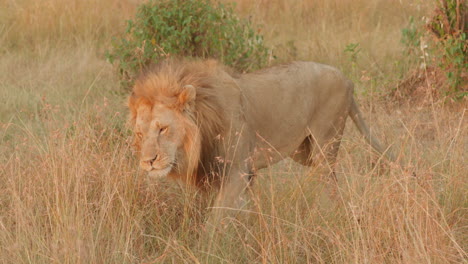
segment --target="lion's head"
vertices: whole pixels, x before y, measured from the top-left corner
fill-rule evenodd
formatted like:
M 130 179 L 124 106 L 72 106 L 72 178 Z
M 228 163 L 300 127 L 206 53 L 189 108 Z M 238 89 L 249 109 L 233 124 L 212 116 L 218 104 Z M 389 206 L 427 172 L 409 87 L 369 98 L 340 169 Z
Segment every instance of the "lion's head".
M 203 62 L 191 62 L 168 60 L 152 68 L 136 80 L 132 94 L 129 99 L 130 117 L 134 132 L 134 146 L 140 158 L 140 167 L 148 172 L 149 176 L 158 177 L 168 176 L 178 178 L 188 183 L 199 185 L 205 173 L 200 172 L 201 167 L 205 167 L 203 162 L 209 160 L 213 153 L 211 141 L 221 132 L 222 112 L 217 105 L 211 80 L 217 67 L 217 63 L 213 61 Z

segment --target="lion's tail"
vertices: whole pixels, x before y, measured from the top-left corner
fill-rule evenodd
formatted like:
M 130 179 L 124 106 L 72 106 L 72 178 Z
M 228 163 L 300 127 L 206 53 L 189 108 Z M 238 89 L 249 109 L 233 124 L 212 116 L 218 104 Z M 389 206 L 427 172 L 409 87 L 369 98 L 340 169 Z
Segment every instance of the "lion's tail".
M 384 155 L 391 161 L 395 161 L 395 158 L 393 154 L 387 149 L 383 147 L 379 140 L 371 136 L 370 131 L 364 120 L 362 116 L 362 114 L 357 105 L 354 99 L 353 98 L 349 114 L 354 123 L 357 127 L 360 132 L 365 138 L 368 143 L 378 152 L 383 155 Z

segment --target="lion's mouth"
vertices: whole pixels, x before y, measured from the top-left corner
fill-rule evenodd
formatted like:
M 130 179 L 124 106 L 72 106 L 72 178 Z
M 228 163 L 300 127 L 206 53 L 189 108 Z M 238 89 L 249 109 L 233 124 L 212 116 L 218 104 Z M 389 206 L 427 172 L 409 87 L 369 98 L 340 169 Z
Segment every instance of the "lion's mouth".
M 155 168 L 153 167 L 148 173 L 149 176 L 158 178 L 167 176 L 168 173 L 174 168 L 175 164 L 176 163 L 172 162 L 167 167 L 160 169 Z

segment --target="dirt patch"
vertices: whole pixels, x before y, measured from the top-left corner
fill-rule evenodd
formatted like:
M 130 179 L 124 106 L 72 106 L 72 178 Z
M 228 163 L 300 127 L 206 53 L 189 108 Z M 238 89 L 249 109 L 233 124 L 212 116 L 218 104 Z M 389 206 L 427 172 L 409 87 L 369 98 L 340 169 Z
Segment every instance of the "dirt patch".
M 427 68 L 413 70 L 405 79 L 396 84 L 396 87 L 388 95 L 397 102 L 407 102 L 420 104 L 424 105 L 439 100 L 441 96 L 440 91 L 445 90 L 447 87 L 445 74 L 439 68 L 433 67 L 425 67 Z

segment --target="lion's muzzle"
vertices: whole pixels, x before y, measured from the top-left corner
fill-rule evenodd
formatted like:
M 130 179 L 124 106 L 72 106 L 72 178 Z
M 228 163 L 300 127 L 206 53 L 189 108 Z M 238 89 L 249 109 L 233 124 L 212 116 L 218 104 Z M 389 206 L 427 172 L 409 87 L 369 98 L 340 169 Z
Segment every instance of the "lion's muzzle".
M 147 171 L 149 176 L 156 177 L 163 177 L 167 175 L 172 169 L 174 164 L 174 162 L 169 162 L 167 158 L 161 158 L 161 155 L 156 155 L 153 157 L 143 157 L 140 162 L 140 166 L 143 170 Z
M 158 158 L 158 155 L 153 156 L 155 157 L 149 158 L 142 158 L 140 162 L 140 164 L 141 168 L 149 172 L 150 171 L 154 169 L 153 165 Z

